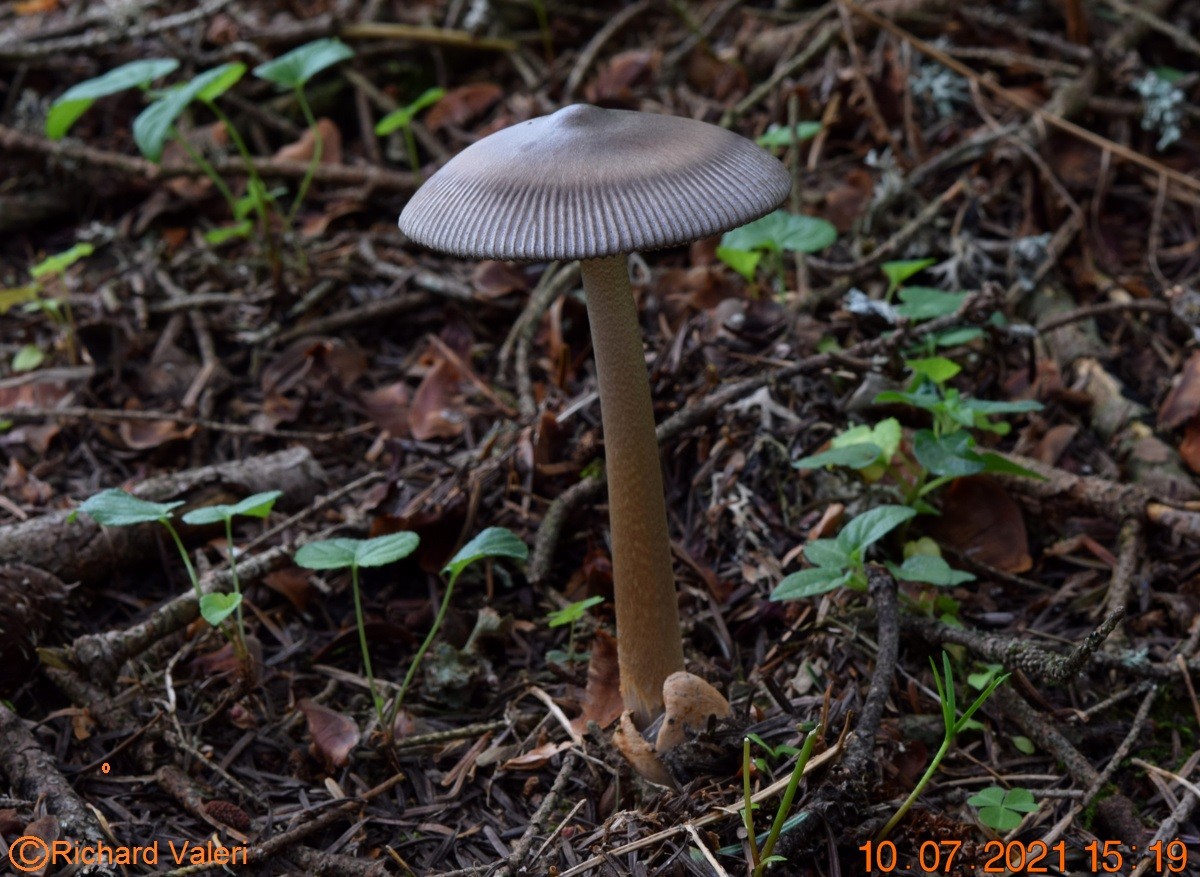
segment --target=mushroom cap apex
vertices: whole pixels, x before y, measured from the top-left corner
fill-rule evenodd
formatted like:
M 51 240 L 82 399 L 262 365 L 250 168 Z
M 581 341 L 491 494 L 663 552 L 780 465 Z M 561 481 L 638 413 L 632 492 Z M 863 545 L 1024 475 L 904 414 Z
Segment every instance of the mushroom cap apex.
M 479 140 L 454 157 L 414 194 L 400 216 L 399 227 L 417 243 L 463 257 L 526 260 L 595 258 L 678 245 L 737 227 L 770 212 L 788 196 L 792 180 L 781 162 L 746 138 L 714 125 L 688 118 L 575 104 L 548 115 L 521 122 Z

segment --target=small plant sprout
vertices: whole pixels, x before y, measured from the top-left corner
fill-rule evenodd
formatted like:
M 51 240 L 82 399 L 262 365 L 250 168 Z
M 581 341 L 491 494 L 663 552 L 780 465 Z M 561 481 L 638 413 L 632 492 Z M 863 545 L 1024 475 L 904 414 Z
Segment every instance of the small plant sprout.
M 1034 812 L 1038 809 L 1038 805 L 1032 793 L 1027 789 L 1019 787 L 1007 790 L 997 786 L 991 786 L 968 798 L 967 803 L 977 810 L 979 821 L 988 828 L 998 832 L 1008 832 L 1017 828 L 1026 814 Z
M 191 583 L 196 593 L 200 614 L 210 626 L 222 631 L 233 645 L 240 659 L 244 662 L 247 657 L 241 611 L 242 599 L 238 583 L 229 522 L 236 515 L 265 517 L 280 493 L 276 491 L 252 496 L 232 506 L 216 506 L 191 512 L 182 519 L 188 524 L 206 524 L 225 519 L 227 536 L 230 541 L 230 567 L 235 589 L 233 594 L 203 592 L 195 568 L 172 520 L 175 511 L 183 502 L 156 503 L 141 499 L 119 489 L 109 489 L 90 497 L 77 510 L 87 514 L 100 525 L 114 527 L 153 523 L 161 523 L 170 534 L 183 561 Z M 223 622 L 234 612 L 238 614 L 235 636 L 222 629 Z
M 528 548 L 522 540 L 506 528 L 492 527 L 482 531 L 460 549 L 442 569 L 442 575 L 447 578 L 446 590 L 430 630 L 414 657 L 389 711 L 389 722 L 384 726 L 390 734 L 394 719 L 414 678 L 423 657 L 435 639 L 449 608 L 454 590 L 460 575 L 473 564 L 481 560 L 495 558 L 508 558 L 524 562 L 528 556 Z
M 417 114 L 437 103 L 445 94 L 445 89 L 438 87 L 427 90 L 406 106 L 393 110 L 377 122 L 374 129 L 377 136 L 387 136 L 398 130 L 402 132 L 411 169 L 416 174 L 420 174 L 420 161 L 411 125 Z
M 876 842 L 883 840 L 901 820 L 931 780 L 955 742 L 959 733 L 967 727 L 973 715 L 990 697 L 999 685 L 1003 684 L 1009 677 L 1007 673 L 993 677 L 988 685 L 962 714 L 958 715 L 953 673 L 949 655 L 942 652 L 943 673 L 939 675 L 936 664 L 931 657 L 931 667 L 942 713 L 944 728 L 943 742 L 926 770 L 912 791 L 897 811 L 876 836 Z
M 408 556 L 419 546 L 419 537 L 415 533 L 404 531 L 363 540 L 348 538 L 339 538 L 310 542 L 304 545 L 295 553 L 294 560 L 298 566 L 314 570 L 350 569 L 356 623 L 364 668 L 376 713 L 383 726 L 383 698 L 378 694 L 369 654 L 359 581 L 359 569 L 385 566 Z
M 29 269 L 31 282 L 22 286 L 0 289 L 0 316 L 19 303 L 26 313 L 42 312 L 49 316 L 52 322 L 65 331 L 65 343 L 69 362 L 75 363 L 77 358 L 74 325 L 69 296 L 44 295 L 72 265 L 95 252 L 92 243 L 81 242 L 63 252 L 47 257 Z M 12 361 L 12 367 L 15 372 L 32 371 L 45 362 L 46 353 L 38 345 L 28 344 L 19 348 Z
M 323 142 L 318 125 L 304 91 L 305 86 L 312 77 L 324 70 L 353 56 L 353 50 L 341 41 L 333 38 L 324 38 L 299 47 L 276 59 L 257 66 L 253 72 L 256 77 L 272 82 L 285 89 L 291 89 L 314 138 L 314 147 L 309 166 L 296 194 L 288 214 L 289 223 L 293 222 L 320 163 L 323 150 Z
M 245 635 L 243 613 L 243 599 L 238 576 L 232 529 L 232 521 L 236 517 L 266 518 L 283 492 L 276 490 L 256 494 L 246 498 L 235 504 L 220 504 L 197 509 L 184 514 L 182 520 L 189 525 L 207 525 L 223 522 L 225 530 L 231 575 L 234 590 L 233 594 L 215 593 L 204 594 L 200 599 L 200 610 L 203 617 L 216 627 L 232 613 L 236 611 L 239 638 L 244 646 Z
M 892 297 L 903 285 L 906 281 L 937 261 L 933 258 L 921 258 L 923 259 L 899 260 L 882 263 L 880 267 L 889 282 L 886 297 L 890 301 Z
M 800 142 L 812 139 L 821 129 L 821 123 L 812 121 L 806 121 L 790 127 L 773 124 L 769 125 L 766 131 L 755 140 L 756 144 L 765 148 L 779 148 L 788 147 Z
M 547 613 L 546 617 L 548 626 L 552 628 L 569 625 L 569 633 L 568 644 L 566 652 L 554 650 L 547 654 L 547 660 L 563 663 L 571 663 L 588 659 L 586 653 L 576 653 L 574 648 L 577 622 L 584 617 L 589 609 L 603 602 L 603 596 L 593 596 L 570 604 L 560 609 Z
M 754 221 L 725 233 L 716 252 L 717 256 L 750 283 L 754 282 L 759 264 L 766 256 L 771 273 L 776 277 L 780 293 L 784 288 L 783 254 L 787 252 L 804 253 L 816 253 L 833 244 L 837 237 L 836 228 L 826 220 L 781 210 L 777 210 Z
M 778 806 L 770 829 L 761 835 L 756 834 L 753 817 L 755 806 L 751 793 L 751 736 L 746 736 L 743 741 L 743 818 L 750 855 L 752 877 L 761 877 L 771 864 L 786 860 L 773 853 L 779 838 L 788 826 L 788 814 L 792 807 L 800 781 L 803 776 L 816 742 L 822 733 L 819 724 L 807 734 L 799 750 L 789 747 L 796 756 L 796 761 Z
M 175 71 L 179 66 L 178 60 L 167 58 L 135 61 L 113 69 L 102 75 L 77 84 L 69 89 L 51 104 L 46 121 L 46 135 L 54 140 L 63 139 L 74 124 L 98 99 L 136 88 L 145 90 L 152 81 Z

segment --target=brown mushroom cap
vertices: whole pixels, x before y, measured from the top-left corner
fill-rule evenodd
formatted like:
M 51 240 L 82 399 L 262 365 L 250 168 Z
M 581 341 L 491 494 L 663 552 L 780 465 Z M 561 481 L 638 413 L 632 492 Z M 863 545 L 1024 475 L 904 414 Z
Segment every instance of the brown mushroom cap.
M 574 105 L 491 134 L 462 151 L 428 180 L 409 201 L 398 220 L 401 230 L 417 243 L 461 257 L 519 260 L 588 259 L 678 245 L 737 227 L 774 210 L 788 195 L 792 179 L 779 161 L 747 139 L 717 126 L 687 118 Z

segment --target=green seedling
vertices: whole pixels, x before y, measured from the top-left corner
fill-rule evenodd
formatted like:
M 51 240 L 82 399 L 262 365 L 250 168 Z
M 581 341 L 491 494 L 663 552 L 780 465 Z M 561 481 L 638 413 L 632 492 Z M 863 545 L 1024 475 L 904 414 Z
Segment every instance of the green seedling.
M 85 242 L 75 245 L 66 251 L 50 256 L 31 267 L 29 271 L 31 282 L 19 287 L 0 289 L 0 316 L 19 303 L 25 312 L 33 313 L 44 312 L 65 334 L 65 341 L 69 362 L 76 362 L 76 346 L 73 316 L 68 296 L 44 296 L 45 292 L 54 286 L 57 282 L 74 263 L 91 255 L 95 251 L 92 244 Z M 32 371 L 45 362 L 46 354 L 39 346 L 28 344 L 21 347 L 14 356 L 12 367 L 15 372 Z
M 955 742 L 957 737 L 969 724 L 973 715 L 987 701 L 997 688 L 1009 678 L 1009 674 L 996 675 L 962 715 L 958 715 L 953 673 L 949 655 L 943 651 L 943 674 L 939 675 L 936 663 L 931 659 L 931 667 L 942 713 L 944 728 L 943 741 L 928 767 L 912 791 L 897 811 L 875 838 L 876 842 L 883 840 L 905 815 L 931 780 Z
M 903 433 L 900 423 L 896 418 L 888 418 L 874 425 L 856 425 L 831 439 L 829 450 L 804 457 L 793 462 L 794 468 L 806 470 L 832 466 L 840 466 L 859 471 L 863 478 L 870 483 L 881 479 L 897 461 L 903 459 L 900 449 Z
M 777 124 L 771 124 L 763 134 L 756 138 L 757 145 L 766 148 L 784 148 L 811 139 L 817 135 L 821 129 L 820 122 L 806 121 L 791 127 L 782 126 Z
M 274 83 L 284 89 L 291 89 L 314 138 L 313 155 L 288 214 L 289 225 L 293 222 L 319 165 L 323 150 L 323 142 L 320 131 L 304 90 L 306 85 L 312 77 L 324 70 L 353 56 L 353 49 L 333 37 L 314 41 L 291 51 L 278 58 L 260 65 L 253 70 L 255 76 Z
M 320 570 L 350 569 L 356 623 L 364 669 L 377 716 L 384 725 L 383 699 L 378 693 L 372 668 L 366 634 L 359 581 L 359 569 L 385 566 L 408 556 L 419 546 L 419 537 L 414 533 L 405 531 L 363 540 L 348 538 L 339 538 L 310 542 L 302 546 L 293 557 L 296 564 L 307 569 Z
M 130 526 L 147 523 L 160 523 L 168 531 L 183 561 L 190 581 L 196 594 L 201 616 L 213 627 L 218 630 L 231 614 L 238 612 L 237 636 L 224 632 L 244 662 L 247 656 L 241 613 L 242 599 L 238 583 L 229 522 L 235 514 L 265 518 L 280 492 L 258 494 L 232 506 L 217 506 L 190 512 L 182 519 L 189 524 L 205 524 L 224 519 L 227 524 L 227 537 L 230 541 L 230 567 L 236 593 L 204 593 L 189 555 L 173 523 L 174 511 L 183 502 L 158 503 L 140 499 L 120 489 L 109 489 L 91 497 L 79 506 L 78 511 L 88 514 L 100 525 L 109 527 Z M 232 510 L 227 517 L 216 510 Z
M 587 610 L 603 602 L 603 596 L 594 596 L 574 602 L 563 608 L 547 613 L 546 617 L 548 626 L 552 628 L 569 625 L 569 633 L 568 646 L 566 652 L 555 650 L 548 652 L 546 658 L 557 663 L 571 663 L 588 659 L 587 653 L 576 653 L 575 648 L 575 641 L 577 622 L 586 615 Z
M 915 516 L 918 510 L 908 506 L 883 505 L 857 516 L 844 526 L 836 538 L 816 539 L 804 548 L 804 556 L 813 566 L 785 577 L 772 593 L 770 599 L 774 601 L 795 600 L 816 596 L 843 587 L 865 592 L 867 586 L 865 560 L 866 552 L 872 545 Z M 946 586 L 974 579 L 970 574 L 952 570 L 940 557 L 924 559 L 916 564 L 911 557 L 900 566 L 890 565 L 893 574 L 908 580 Z
M 1019 787 L 1007 790 L 996 785 L 983 790 L 969 798 L 967 803 L 976 808 L 980 823 L 998 832 L 1008 832 L 1017 828 L 1026 814 L 1034 812 L 1039 808 L 1032 793 L 1027 789 Z
M 799 784 L 821 731 L 819 724 L 807 734 L 798 752 L 792 747 L 787 748 L 796 753 L 796 761 L 778 806 L 770 829 L 761 835 L 756 833 L 752 814 L 756 806 L 752 801 L 751 786 L 751 739 L 757 735 L 746 736 L 743 741 L 743 819 L 750 853 L 752 877 L 761 877 L 769 866 L 786 860 L 781 856 L 775 855 L 774 850 L 780 836 L 790 827 L 788 816 L 793 804 Z M 722 849 L 722 853 L 738 851 L 735 847 Z M 791 824 L 796 824 L 797 818 L 792 819 Z
M 98 99 L 136 88 L 144 90 L 155 80 L 174 72 L 179 66 L 179 62 L 171 57 L 130 62 L 100 76 L 77 84 L 69 89 L 51 104 L 46 121 L 46 135 L 53 140 L 63 139 L 74 124 Z
M 900 260 L 885 262 L 880 266 L 889 283 L 886 295 L 889 301 L 899 288 L 909 279 L 926 268 L 936 263 L 936 258 L 923 258 L 921 259 Z
M 787 252 L 814 253 L 824 249 L 835 242 L 837 233 L 833 225 L 822 219 L 778 210 L 759 219 L 724 234 L 715 255 L 750 282 L 754 282 L 760 263 L 765 257 L 781 292 L 784 287 L 783 254 Z
M 410 166 L 414 174 L 420 174 L 420 162 L 415 139 L 411 125 L 417 114 L 437 103 L 445 94 L 445 88 L 435 87 L 427 90 L 406 106 L 392 111 L 379 120 L 374 129 L 377 136 L 387 136 L 398 130 L 402 132 L 406 146 Z
M 183 515 L 182 521 L 191 525 L 208 525 L 220 522 L 224 524 L 233 588 L 233 594 L 211 593 L 200 596 L 200 614 L 215 628 L 236 611 L 236 625 L 239 639 L 244 649 L 245 637 L 243 610 L 243 598 L 235 560 L 235 549 L 232 530 L 232 521 L 236 517 L 266 518 L 283 492 L 276 490 L 256 494 L 246 498 L 235 504 L 220 504 L 193 510 Z

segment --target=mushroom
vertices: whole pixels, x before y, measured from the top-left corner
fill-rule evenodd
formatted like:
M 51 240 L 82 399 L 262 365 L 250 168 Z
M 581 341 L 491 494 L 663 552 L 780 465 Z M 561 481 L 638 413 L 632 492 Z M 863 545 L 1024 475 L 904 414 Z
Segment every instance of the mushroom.
M 627 269 L 627 254 L 691 242 L 744 224 L 777 208 L 790 191 L 790 176 L 779 161 L 743 137 L 703 121 L 574 104 L 549 115 L 522 122 L 481 139 L 454 157 L 414 194 L 399 217 L 400 230 L 417 243 L 461 257 L 515 260 L 579 259 L 596 362 L 607 472 L 619 669 L 623 701 L 643 728 L 661 711 L 663 682 L 684 665 L 658 447 L 641 333 Z

